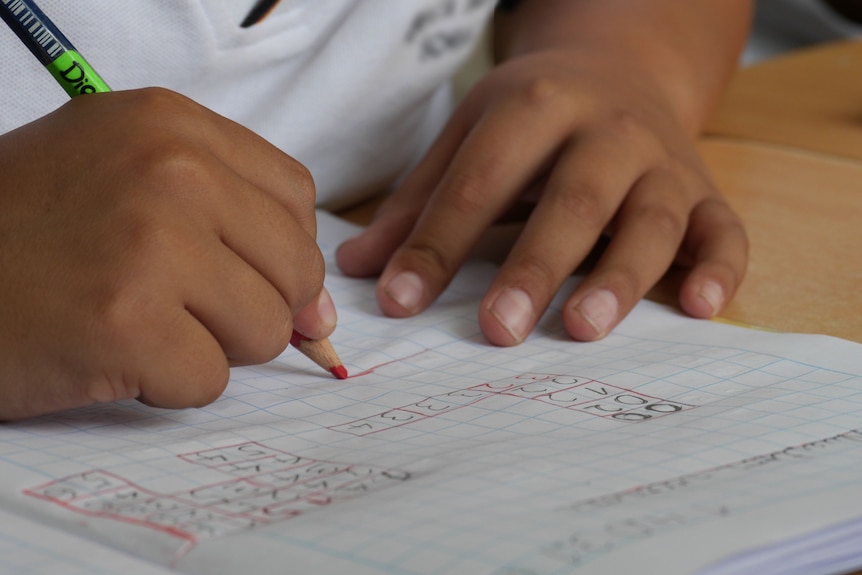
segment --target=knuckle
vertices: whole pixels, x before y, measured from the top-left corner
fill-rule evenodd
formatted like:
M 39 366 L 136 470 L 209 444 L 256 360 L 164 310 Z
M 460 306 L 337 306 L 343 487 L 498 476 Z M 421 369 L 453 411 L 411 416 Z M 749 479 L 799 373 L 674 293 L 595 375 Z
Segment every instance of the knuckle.
M 529 254 L 519 257 L 514 263 L 515 267 L 519 269 L 530 278 L 533 285 L 540 286 L 544 289 L 555 289 L 557 285 L 561 282 L 563 276 L 571 270 L 566 270 L 561 274 L 544 258 L 537 254 Z
M 151 303 L 146 301 L 148 297 L 144 291 L 129 283 L 122 283 L 98 295 L 91 321 L 93 322 L 93 338 L 97 345 L 105 345 L 115 349 L 134 349 L 136 338 L 142 333 L 146 332 L 148 318 L 152 309 Z
M 196 190 L 216 190 L 212 168 L 212 159 L 209 154 L 181 140 L 173 138 L 165 138 L 160 141 L 156 141 L 139 151 L 132 167 L 137 177 L 142 181 L 147 182 L 146 193 L 151 196 L 166 195 L 174 197 L 180 194 L 187 195 Z
M 124 251 L 114 256 L 115 260 L 111 265 L 111 280 L 102 284 L 92 295 L 94 329 L 97 334 L 104 334 L 121 349 L 134 345 L 135 337 L 145 329 L 152 317 L 164 317 L 164 310 L 159 308 L 160 290 L 149 280 L 164 277 L 166 255 L 175 252 L 177 244 L 172 233 L 156 222 L 137 219 L 124 226 Z
M 613 287 L 612 291 L 616 294 L 622 306 L 628 307 L 630 302 L 634 302 L 640 299 L 640 295 L 645 292 L 644 285 L 644 280 L 639 270 L 631 265 L 617 264 L 609 277 L 610 283 Z
M 431 271 L 431 276 L 435 276 L 441 274 L 448 277 L 454 274 L 456 265 L 441 246 L 426 242 L 421 242 L 410 245 L 406 250 L 405 257 L 419 264 L 419 267 Z
M 138 138 L 141 134 L 170 133 L 181 133 L 187 131 L 190 124 L 189 120 L 208 122 L 206 109 L 197 104 L 188 97 L 168 89 L 159 87 L 148 87 L 123 92 L 118 104 L 126 108 L 122 111 L 132 127 L 125 132 Z
M 264 363 L 272 360 L 279 356 L 287 348 L 292 332 L 292 318 L 287 306 L 276 306 L 279 308 L 271 313 L 257 325 L 257 332 L 247 340 L 247 353 L 244 357 L 244 362 L 255 364 Z
M 558 79 L 547 76 L 540 76 L 529 81 L 523 89 L 521 99 L 526 106 L 533 107 L 545 107 L 549 105 L 554 105 L 567 99 L 567 92 L 565 87 Z
M 291 175 L 291 179 L 293 183 L 293 192 L 299 196 L 303 203 L 313 207 L 316 194 L 316 188 L 313 176 L 309 168 L 298 162 L 292 161 L 290 167 Z
M 652 233 L 664 239 L 677 243 L 681 240 L 686 230 L 687 222 L 683 216 L 664 205 L 658 204 L 651 204 L 637 208 L 636 218 L 641 221 L 648 222 Z
M 284 193 L 278 194 L 275 198 L 277 203 L 294 217 L 301 227 L 307 230 L 316 230 L 315 208 L 316 204 L 316 189 L 312 174 L 308 168 L 297 162 L 289 159 L 282 176 L 282 181 L 287 182 Z
M 125 92 L 131 105 L 135 107 L 136 113 L 135 117 L 144 119 L 152 117 L 164 121 L 164 113 L 184 113 L 198 108 L 189 98 L 177 92 L 161 87 L 148 87 Z
M 619 137 L 626 138 L 632 137 L 641 133 L 643 129 L 641 122 L 630 111 L 626 110 L 616 109 L 610 116 L 607 128 L 613 133 Z
M 309 234 L 301 232 L 286 234 L 283 239 L 284 250 L 291 253 L 291 261 L 290 265 L 293 271 L 285 278 L 287 291 L 299 294 L 308 294 L 315 297 L 322 287 L 326 269 L 326 263 L 323 255 L 314 237 Z M 298 303 L 289 298 L 286 298 L 292 307 Z M 300 299 L 304 300 L 304 297 L 299 297 L 297 301 Z
M 323 287 L 325 274 L 325 261 L 321 252 L 313 245 L 311 249 L 307 250 L 308 254 L 304 257 L 300 269 L 303 271 L 298 275 L 301 283 L 298 288 L 298 297 L 292 298 L 288 302 L 292 310 L 298 311 L 315 298 L 319 294 Z
M 306 224 L 305 218 L 312 219 L 316 201 L 316 187 L 312 173 L 306 166 L 284 154 L 284 162 L 277 162 L 273 169 L 278 177 L 284 184 L 281 192 L 275 195 L 278 202 L 300 219 L 301 223 Z
M 678 182 L 685 190 L 708 190 L 712 189 L 711 184 L 703 178 L 701 174 L 687 162 L 685 158 L 679 157 L 668 153 L 664 158 L 656 162 L 652 169 L 657 176 L 668 182 Z
M 744 236 L 746 235 L 745 229 L 742 221 L 739 216 L 730 206 L 724 198 L 716 191 L 714 195 L 703 200 L 696 208 L 701 211 L 709 211 L 718 214 L 722 226 L 729 230 Z
M 273 280 L 273 284 L 280 296 L 279 306 L 285 308 L 280 310 L 277 317 L 267 318 L 267 321 L 273 321 L 277 325 L 288 326 L 292 324 L 292 314 L 296 314 L 315 299 L 323 288 L 326 264 L 323 256 L 317 245 L 310 236 L 304 236 L 304 240 L 294 238 L 287 249 L 293 250 L 290 266 L 291 272 Z M 276 329 L 271 332 L 276 333 L 280 331 Z
M 169 222 L 160 217 L 159 213 L 137 212 L 124 217 L 119 223 L 121 227 L 120 236 L 123 242 L 120 252 L 115 255 L 117 268 L 118 286 L 123 286 L 127 289 L 136 289 L 135 280 L 147 277 L 158 269 L 166 267 L 166 262 L 171 261 L 173 256 L 178 255 L 178 248 L 183 244 L 177 232 Z
M 447 208 L 452 210 L 458 216 L 471 217 L 487 208 L 488 199 L 487 187 L 484 183 L 485 179 L 476 173 L 465 173 L 452 176 L 449 184 L 449 192 L 446 198 Z
M 136 122 L 149 124 L 140 130 L 130 130 L 137 138 L 133 145 L 124 147 L 122 159 L 124 171 L 130 175 L 128 181 L 137 183 L 125 188 L 150 197 L 168 194 L 175 195 L 216 188 L 216 172 L 213 168 L 217 161 L 214 155 L 200 139 L 199 135 L 187 134 L 183 130 L 169 126 L 159 130 L 152 129 L 152 118 L 158 118 L 159 124 L 171 124 L 164 119 L 177 112 L 176 107 L 162 103 L 162 99 L 185 98 L 163 89 L 157 96 L 147 95 L 139 98 L 149 101 L 141 106 L 147 110 L 142 112 L 136 108 Z M 192 109 L 186 115 L 198 113 Z
M 750 240 L 746 230 L 741 220 L 735 218 L 729 225 L 729 233 L 736 237 L 740 243 L 740 253 L 745 257 L 747 257 L 750 251 Z
M 637 147 L 645 149 L 663 149 L 663 145 L 657 141 L 651 129 L 646 125 L 642 119 L 630 111 L 623 109 L 618 109 L 611 112 L 602 126 L 603 133 L 618 145 L 633 148 Z
M 597 225 L 603 225 L 607 218 L 606 209 L 603 204 L 602 198 L 597 185 L 584 181 L 569 181 L 555 196 L 555 209 L 559 210 L 565 215 L 576 222 L 588 222 Z
M 122 376 L 118 377 L 114 374 L 109 373 L 105 372 L 96 375 L 85 382 L 84 388 L 83 392 L 88 401 L 94 403 L 111 403 L 122 400 L 137 397 L 139 390 L 139 384 L 138 380 Z
M 726 245 L 730 246 L 733 253 L 728 253 L 728 258 L 738 262 L 747 260 L 750 250 L 750 240 L 747 232 L 741 220 L 734 216 L 729 218 L 720 225 L 719 232 L 722 238 L 725 238 Z
M 320 292 L 323 286 L 326 264 L 322 252 L 314 245 L 310 255 L 310 261 L 307 261 L 305 269 L 309 270 L 308 277 L 310 284 L 309 288 L 315 295 Z

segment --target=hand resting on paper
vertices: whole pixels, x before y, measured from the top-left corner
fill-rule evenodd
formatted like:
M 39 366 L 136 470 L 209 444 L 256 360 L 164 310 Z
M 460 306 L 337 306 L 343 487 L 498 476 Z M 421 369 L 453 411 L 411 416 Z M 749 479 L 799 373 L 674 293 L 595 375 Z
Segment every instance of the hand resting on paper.
M 584 2 L 557 0 L 521 3 L 513 14 L 498 15 L 498 54 L 502 63 L 488 73 L 464 99 L 427 155 L 382 206 L 364 233 L 340 246 L 337 262 L 345 273 L 354 276 L 380 275 L 376 299 L 385 314 L 399 318 L 421 312 L 439 296 L 485 230 L 519 202 L 533 201 L 535 208 L 477 311 L 483 333 L 494 345 L 515 345 L 527 337 L 564 281 L 587 255 L 604 232 L 611 238 L 602 258 L 566 302 L 562 313 L 567 332 L 577 341 L 604 338 L 675 262 L 690 268 L 679 295 L 681 307 L 693 317 L 707 318 L 719 313 L 734 294 L 743 277 L 747 260 L 747 238 L 740 221 L 715 187 L 694 146 L 694 136 L 734 64 L 744 33 L 748 2 L 707 0 L 683 4 L 669 0 Z M 619 27 L 619 34 L 602 33 Z

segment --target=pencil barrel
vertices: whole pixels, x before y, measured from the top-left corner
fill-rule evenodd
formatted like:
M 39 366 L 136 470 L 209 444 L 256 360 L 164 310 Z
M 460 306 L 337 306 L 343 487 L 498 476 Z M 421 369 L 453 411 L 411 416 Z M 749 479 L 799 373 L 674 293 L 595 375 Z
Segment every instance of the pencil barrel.
M 64 53 L 46 67 L 57 81 L 72 98 L 80 95 L 101 92 L 109 92 L 110 88 L 81 55 L 72 49 Z

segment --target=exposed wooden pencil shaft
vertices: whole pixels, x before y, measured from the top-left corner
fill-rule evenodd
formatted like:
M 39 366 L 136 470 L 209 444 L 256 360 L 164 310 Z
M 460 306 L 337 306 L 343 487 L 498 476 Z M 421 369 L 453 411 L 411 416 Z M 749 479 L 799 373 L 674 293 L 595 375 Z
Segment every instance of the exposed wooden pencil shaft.
M 291 339 L 291 344 L 302 353 L 316 363 L 340 379 L 346 378 L 347 373 L 340 359 L 328 339 L 314 340 L 308 338 L 297 332 L 294 332 Z

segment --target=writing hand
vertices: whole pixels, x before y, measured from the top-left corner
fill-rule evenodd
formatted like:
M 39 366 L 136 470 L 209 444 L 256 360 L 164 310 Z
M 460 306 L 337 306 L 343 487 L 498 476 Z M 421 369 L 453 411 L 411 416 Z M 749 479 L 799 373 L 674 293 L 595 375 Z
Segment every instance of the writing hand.
M 323 261 L 315 243 L 314 184 L 304 167 L 249 131 L 176 94 L 158 88 L 78 97 L 48 116 L 0 137 L 0 170 L 4 175 L 0 204 L 0 419 L 14 419 L 88 404 L 131 398 L 162 407 L 198 406 L 216 399 L 228 382 L 229 366 L 267 361 L 281 352 L 289 342 L 297 312 L 303 310 L 297 321 L 309 337 L 323 337 L 333 330 L 335 317 L 330 298 L 322 291 Z

